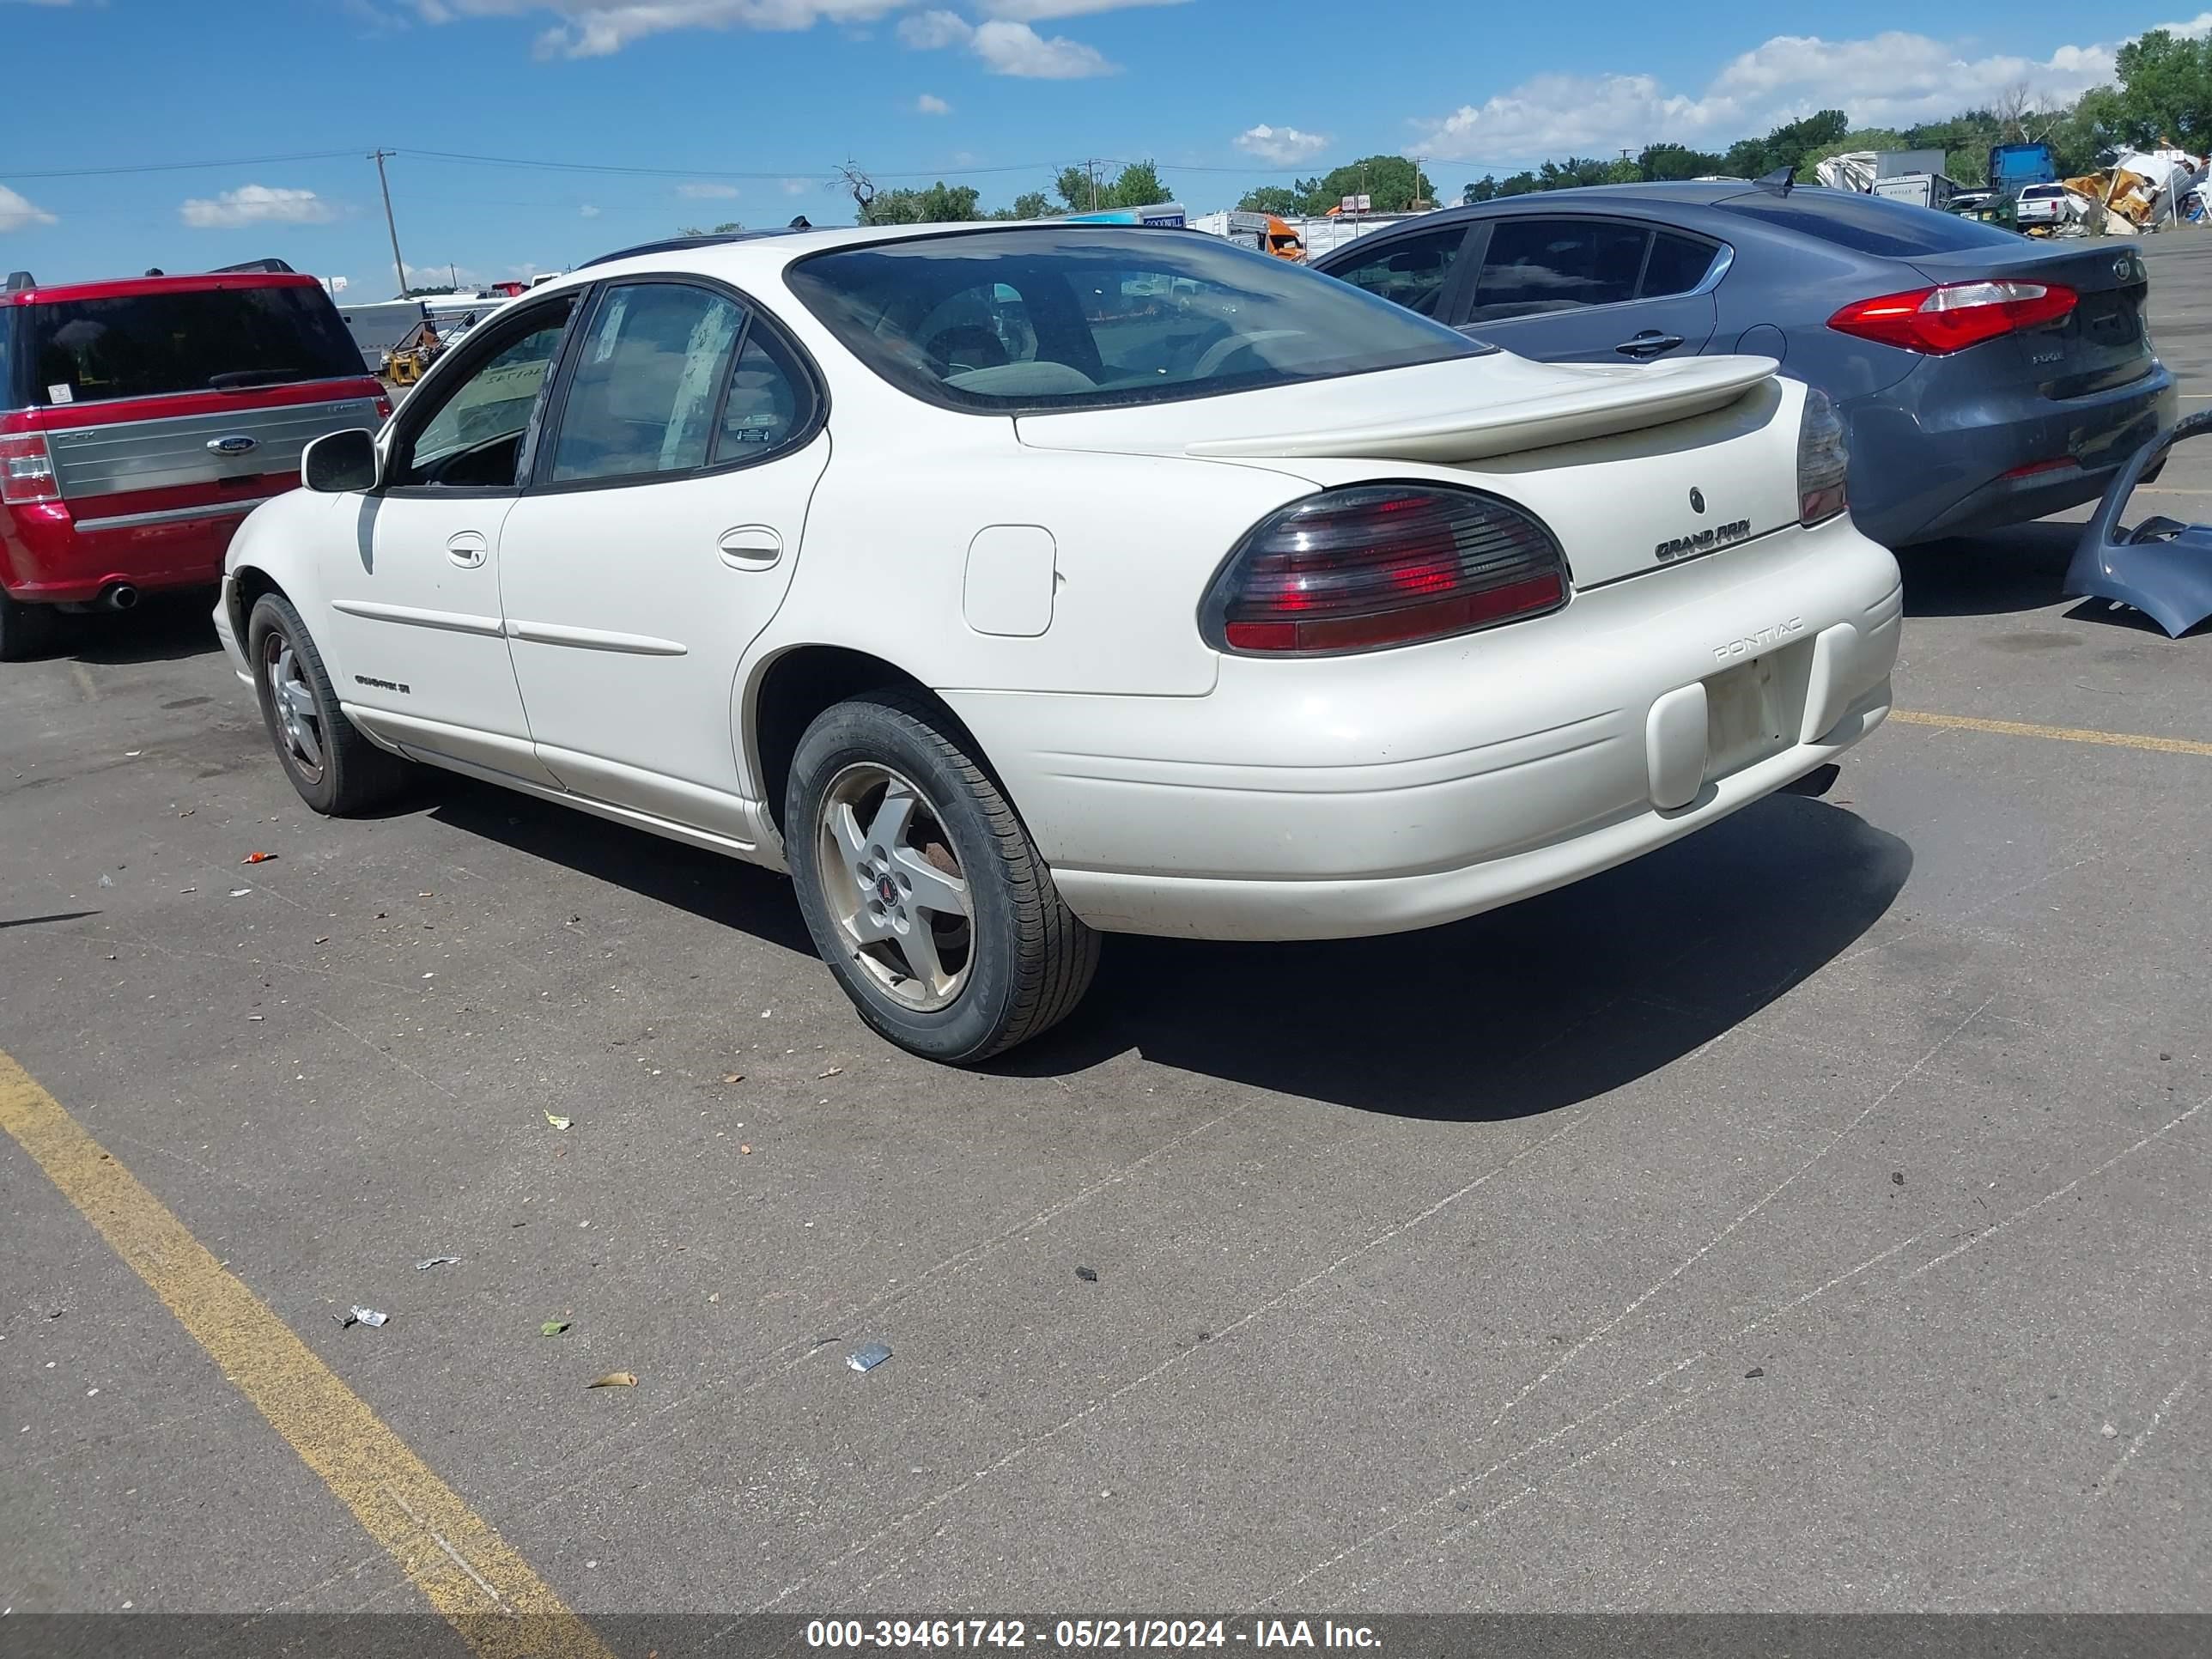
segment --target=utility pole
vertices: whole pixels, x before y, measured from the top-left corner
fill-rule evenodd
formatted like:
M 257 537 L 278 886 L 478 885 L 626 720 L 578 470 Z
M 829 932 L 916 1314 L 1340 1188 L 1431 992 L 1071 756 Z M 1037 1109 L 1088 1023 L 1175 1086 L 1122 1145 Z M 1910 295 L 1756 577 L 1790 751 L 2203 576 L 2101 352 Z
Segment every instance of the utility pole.
M 1086 176 L 1089 182 L 1090 210 L 1095 213 L 1098 209 L 1097 167 L 1098 163 L 1088 159 L 1085 163 Z
M 376 164 L 391 240 L 396 275 L 398 284 L 398 297 L 404 298 L 408 289 L 405 268 L 400 252 L 384 163 L 387 158 L 395 155 L 398 152 L 387 152 L 379 149 L 369 156 Z

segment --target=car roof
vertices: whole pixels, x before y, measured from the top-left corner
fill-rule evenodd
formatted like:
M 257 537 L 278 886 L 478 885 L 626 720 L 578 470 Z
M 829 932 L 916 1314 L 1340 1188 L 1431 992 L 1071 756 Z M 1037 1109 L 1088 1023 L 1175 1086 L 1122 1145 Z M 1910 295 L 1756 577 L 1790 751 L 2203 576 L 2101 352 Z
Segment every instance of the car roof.
M 1036 234 L 1048 231 L 1105 239 L 1139 235 L 1203 234 L 1181 228 L 1132 226 L 1045 219 L 768 230 L 669 239 L 605 254 L 579 265 L 559 279 L 526 291 L 532 297 L 616 276 L 682 270 L 722 277 L 738 285 L 757 282 L 811 255 L 843 248 L 985 234 Z
M 137 295 L 278 288 L 321 288 L 318 278 L 302 273 L 239 272 L 206 272 L 25 287 L 0 293 L 0 305 L 27 305 L 132 297 Z

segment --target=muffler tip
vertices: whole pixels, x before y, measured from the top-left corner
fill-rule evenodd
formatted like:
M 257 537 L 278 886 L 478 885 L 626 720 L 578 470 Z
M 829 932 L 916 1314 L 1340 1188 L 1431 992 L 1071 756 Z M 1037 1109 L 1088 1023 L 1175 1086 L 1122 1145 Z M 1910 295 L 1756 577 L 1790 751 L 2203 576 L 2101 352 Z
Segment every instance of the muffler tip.
M 119 611 L 131 610 L 137 604 L 140 596 L 137 588 L 127 584 L 119 584 L 110 589 L 105 596 L 106 602 L 109 609 Z

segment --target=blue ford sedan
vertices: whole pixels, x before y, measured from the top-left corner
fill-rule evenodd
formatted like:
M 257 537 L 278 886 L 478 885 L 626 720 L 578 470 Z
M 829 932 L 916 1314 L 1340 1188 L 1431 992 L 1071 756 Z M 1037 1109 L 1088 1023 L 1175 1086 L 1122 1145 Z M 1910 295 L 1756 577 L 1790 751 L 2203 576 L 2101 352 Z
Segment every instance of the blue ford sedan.
M 2130 453 L 2176 414 L 2175 381 L 2154 354 L 2143 313 L 2148 276 L 2140 253 L 2123 240 L 2040 240 L 1886 198 L 1825 189 L 1721 181 L 1611 186 L 1528 195 L 1431 214 L 1344 245 L 1315 262 L 1315 268 L 1529 358 L 1622 365 L 1677 355 L 1752 353 L 1779 359 L 1784 374 L 1826 390 L 1849 423 L 1852 516 L 1864 533 L 1893 547 L 2032 520 L 2095 499 Z

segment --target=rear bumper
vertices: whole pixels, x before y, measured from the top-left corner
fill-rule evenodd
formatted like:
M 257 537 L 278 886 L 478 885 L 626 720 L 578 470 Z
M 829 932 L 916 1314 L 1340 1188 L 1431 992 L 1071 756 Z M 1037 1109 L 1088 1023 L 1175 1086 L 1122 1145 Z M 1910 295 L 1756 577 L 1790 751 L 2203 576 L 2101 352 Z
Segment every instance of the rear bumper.
M 0 583 L 12 598 L 27 602 L 76 603 L 93 600 L 120 584 L 145 590 L 210 586 L 220 580 L 230 538 L 245 516 L 267 496 L 258 495 L 220 503 L 139 512 L 122 511 L 76 517 L 68 503 L 42 503 L 0 508 Z
M 1636 858 L 1773 792 L 1857 743 L 1887 715 L 1903 600 L 1894 559 L 1840 520 L 1812 532 L 1787 532 L 1723 556 L 1591 590 L 1552 617 L 1455 641 L 1353 658 L 1296 663 L 1225 658 L 1214 691 L 1200 698 L 1131 698 L 966 692 L 945 694 L 994 761 L 1077 915 L 1102 930 L 1241 939 L 1317 939 L 1387 933 L 1447 922 L 1557 887 Z M 1744 762 L 1710 760 L 1706 697 L 1724 698 L 1715 678 L 1756 661 L 1772 665 L 1775 739 Z
M 1965 362 L 1925 364 L 1904 381 L 1850 406 L 1852 516 L 1863 532 L 1889 547 L 2027 522 L 2098 498 L 2121 465 L 2174 416 L 2179 399 L 2172 374 L 2161 364 L 2125 386 L 2077 399 L 2053 400 L 2032 392 L 1985 398 L 1974 395 Z M 2065 470 L 2007 476 L 2061 458 L 2074 462 Z

